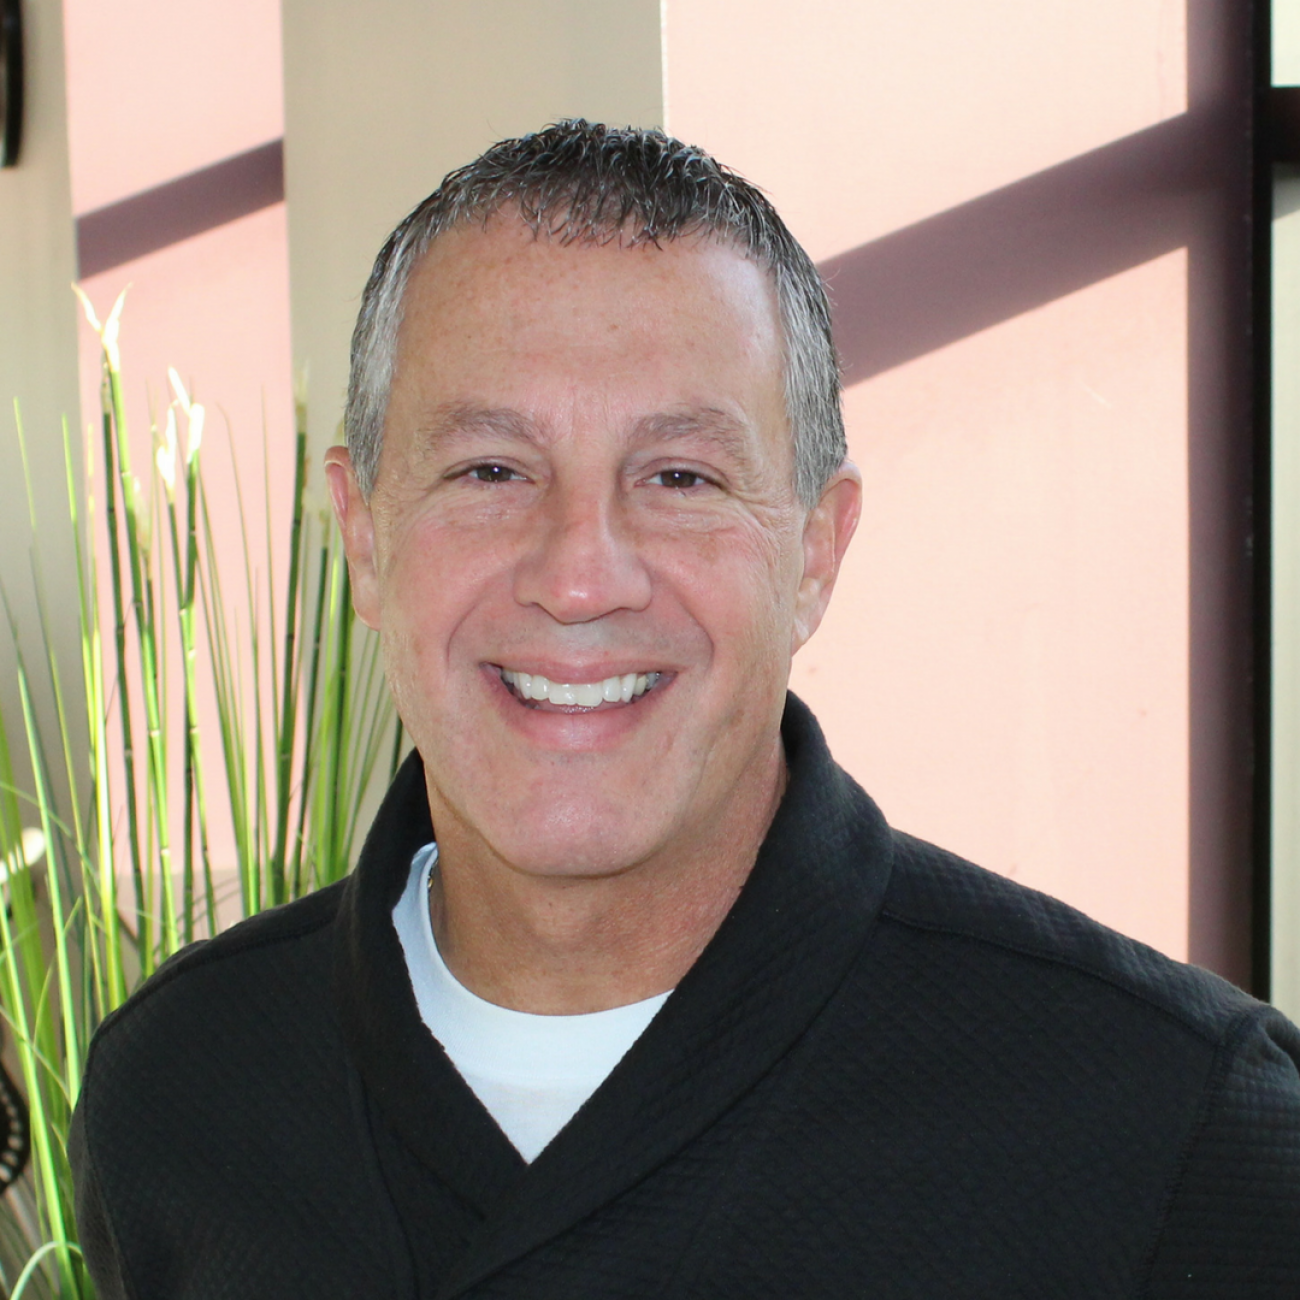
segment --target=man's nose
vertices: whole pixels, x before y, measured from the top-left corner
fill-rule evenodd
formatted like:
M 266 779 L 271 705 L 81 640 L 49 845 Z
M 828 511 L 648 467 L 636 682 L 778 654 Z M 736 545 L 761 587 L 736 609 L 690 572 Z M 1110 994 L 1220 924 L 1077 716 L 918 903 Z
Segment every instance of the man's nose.
M 515 598 L 522 604 L 536 604 L 561 623 L 585 623 L 620 610 L 642 611 L 650 603 L 652 583 L 622 505 L 613 494 L 605 495 L 591 490 L 555 488 L 539 511 L 535 529 L 515 571 Z

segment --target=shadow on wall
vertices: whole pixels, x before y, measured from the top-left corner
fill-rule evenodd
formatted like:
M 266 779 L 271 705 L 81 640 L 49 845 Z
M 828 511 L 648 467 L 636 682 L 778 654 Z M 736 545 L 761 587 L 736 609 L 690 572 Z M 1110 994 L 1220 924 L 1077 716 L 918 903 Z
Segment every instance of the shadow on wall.
M 1181 247 L 1188 250 L 1188 432 L 1190 593 L 1189 944 L 1191 959 L 1260 992 L 1261 953 L 1252 961 L 1252 894 L 1256 764 L 1263 765 L 1267 737 L 1254 735 L 1253 413 L 1251 389 L 1251 8 L 1234 0 L 1187 0 L 1188 112 L 827 260 L 818 267 L 829 284 L 845 381 L 851 385 Z
M 831 258 L 819 265 L 835 305 L 835 332 L 846 384 L 851 385 L 1191 243 L 1196 231 L 1189 195 L 1212 190 L 1218 178 L 1213 155 L 1204 143 L 1221 132 L 1220 112 L 1202 110 L 1186 113 Z

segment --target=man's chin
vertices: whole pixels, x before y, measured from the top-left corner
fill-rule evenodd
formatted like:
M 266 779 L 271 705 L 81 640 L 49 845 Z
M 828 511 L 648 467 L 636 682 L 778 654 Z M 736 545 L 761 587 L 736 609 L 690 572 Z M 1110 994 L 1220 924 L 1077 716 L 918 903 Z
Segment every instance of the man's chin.
M 502 826 L 492 845 L 496 856 L 521 875 L 542 880 L 592 880 L 617 877 L 653 859 L 672 840 L 671 829 L 628 824 L 625 818 L 596 819 L 590 816 L 562 819 L 522 810 L 509 826 Z

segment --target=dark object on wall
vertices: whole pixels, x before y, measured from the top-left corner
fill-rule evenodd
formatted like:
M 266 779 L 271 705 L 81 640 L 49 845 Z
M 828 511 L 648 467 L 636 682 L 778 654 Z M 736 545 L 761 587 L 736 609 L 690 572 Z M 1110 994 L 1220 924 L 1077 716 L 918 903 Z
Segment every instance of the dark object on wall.
M 1266 119 L 1272 163 L 1300 164 L 1300 87 L 1295 86 L 1269 87 L 1267 94 Z
M 0 1194 L 4 1193 L 16 1182 L 26 1168 L 30 1154 L 30 1128 L 28 1107 L 17 1085 L 4 1067 L 0 1064 Z
M 22 30 L 20 0 L 0 0 L 0 167 L 12 167 L 17 163 L 21 139 L 24 91 Z

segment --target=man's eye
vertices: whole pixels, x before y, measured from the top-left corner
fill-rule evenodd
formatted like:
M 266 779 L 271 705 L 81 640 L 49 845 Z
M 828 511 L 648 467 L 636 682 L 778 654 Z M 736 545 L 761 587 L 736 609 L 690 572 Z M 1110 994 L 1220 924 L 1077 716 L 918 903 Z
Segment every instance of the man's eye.
M 518 477 L 516 471 L 503 465 L 493 463 L 477 465 L 469 471 L 469 475 L 478 481 L 486 483 L 503 483 Z
M 652 481 L 656 481 L 666 487 L 681 489 L 687 489 L 695 487 L 708 481 L 699 473 L 683 469 L 670 469 L 661 471 L 655 475 Z

